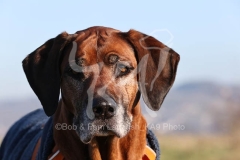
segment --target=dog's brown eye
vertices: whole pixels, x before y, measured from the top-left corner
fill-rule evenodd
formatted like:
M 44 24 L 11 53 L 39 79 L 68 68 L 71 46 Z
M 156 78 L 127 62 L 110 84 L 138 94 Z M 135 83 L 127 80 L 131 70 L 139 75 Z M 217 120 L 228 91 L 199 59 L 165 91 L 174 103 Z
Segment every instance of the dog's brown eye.
M 129 73 L 130 72 L 130 68 L 127 66 L 122 64 L 118 64 L 117 67 L 117 74 L 116 72 L 117 76 L 117 77 L 125 75 Z
M 119 69 L 121 73 L 124 73 L 128 71 L 128 68 L 125 66 L 119 66 Z

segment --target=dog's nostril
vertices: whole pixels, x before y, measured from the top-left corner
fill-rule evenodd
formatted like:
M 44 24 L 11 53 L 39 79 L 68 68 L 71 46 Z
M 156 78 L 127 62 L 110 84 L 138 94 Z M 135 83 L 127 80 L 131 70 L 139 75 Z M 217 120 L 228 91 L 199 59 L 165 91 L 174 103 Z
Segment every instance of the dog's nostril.
M 114 108 L 113 107 L 109 107 L 108 110 L 108 112 L 113 113 L 114 113 Z
M 92 109 L 95 116 L 95 118 L 102 119 L 108 119 L 112 117 L 116 114 L 116 108 L 117 104 L 113 101 L 106 101 L 100 98 L 95 98 L 97 99 L 94 99 L 93 103 L 93 107 Z
M 97 107 L 93 109 L 94 113 L 98 114 L 102 114 L 103 112 L 103 108 L 99 106 L 100 107 Z
M 98 118 L 107 119 L 113 117 L 115 114 L 115 110 L 114 106 L 108 105 L 97 105 L 99 106 L 95 106 L 93 109 L 93 111 L 97 119 Z

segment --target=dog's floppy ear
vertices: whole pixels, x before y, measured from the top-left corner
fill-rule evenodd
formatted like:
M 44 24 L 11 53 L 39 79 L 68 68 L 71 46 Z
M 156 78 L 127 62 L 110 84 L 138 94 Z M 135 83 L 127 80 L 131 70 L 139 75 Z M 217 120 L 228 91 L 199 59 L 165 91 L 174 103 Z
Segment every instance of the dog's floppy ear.
M 181 57 L 177 53 L 160 42 L 154 38 L 134 30 L 131 30 L 124 34 L 124 36 L 132 46 L 134 48 L 136 57 L 138 62 L 139 82 L 139 87 L 143 97 L 144 101 L 149 108 L 153 110 L 159 110 L 160 107 L 164 99 L 171 87 L 175 79 L 178 63 Z
M 39 99 L 44 109 L 45 113 L 49 116 L 53 115 L 58 105 L 59 96 L 60 90 L 60 69 L 61 53 L 64 47 L 68 43 L 72 41 L 74 35 L 70 35 L 64 31 L 56 37 L 51 39 L 46 42 L 41 46 L 27 56 L 22 62 L 24 71 L 31 87 Z

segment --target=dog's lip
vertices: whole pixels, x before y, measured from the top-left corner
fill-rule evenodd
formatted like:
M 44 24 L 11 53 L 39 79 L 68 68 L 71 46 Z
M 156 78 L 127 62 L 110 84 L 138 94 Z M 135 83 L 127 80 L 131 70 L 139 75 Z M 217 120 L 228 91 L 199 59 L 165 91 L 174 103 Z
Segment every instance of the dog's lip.
M 90 144 L 92 140 L 92 138 L 86 141 L 84 140 L 80 140 L 85 144 Z
M 88 134 L 87 136 L 81 137 L 80 136 L 81 141 L 85 144 L 87 144 L 91 143 L 92 139 L 95 137 L 101 137 L 105 136 L 103 137 L 111 136 L 115 136 L 119 138 L 121 138 L 121 135 L 114 130 L 110 130 L 106 128 L 108 127 L 106 126 L 103 127 L 105 128 L 98 130 L 99 131 L 93 134 Z
M 107 136 L 111 135 L 115 135 L 115 136 L 119 137 L 119 134 L 114 130 L 108 129 L 108 127 L 107 126 L 103 126 L 105 127 L 101 130 L 99 130 L 105 133 L 103 134 L 107 134 Z
M 86 137 L 80 137 L 80 140 L 85 144 L 87 144 L 91 143 L 91 142 L 93 138 L 93 136 L 89 135 Z
M 96 137 L 103 137 L 104 136 L 105 137 L 113 135 L 119 137 L 119 138 L 121 137 L 117 134 L 115 134 L 112 132 L 110 133 L 109 131 L 108 135 L 102 134 L 96 134 L 94 137 L 93 135 L 85 138 L 80 138 L 83 143 L 86 144 L 90 144 L 93 138 Z

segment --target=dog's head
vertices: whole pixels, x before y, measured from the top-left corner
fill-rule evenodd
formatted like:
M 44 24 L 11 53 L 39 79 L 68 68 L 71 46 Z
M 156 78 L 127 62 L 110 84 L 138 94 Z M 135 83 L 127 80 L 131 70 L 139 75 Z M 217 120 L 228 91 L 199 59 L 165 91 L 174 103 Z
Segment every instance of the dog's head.
M 134 30 L 123 32 L 109 28 L 101 27 L 93 27 L 88 29 L 76 32 L 75 34 L 69 34 L 65 32 L 48 41 L 26 57 L 23 61 L 23 67 L 28 80 L 33 90 L 37 95 L 43 106 L 45 113 L 49 116 L 53 115 L 58 106 L 59 95 L 61 90 L 62 101 L 73 116 L 72 123 L 78 126 L 77 133 L 84 143 L 89 143 L 94 136 L 102 136 L 115 135 L 121 138 L 128 133 L 134 114 L 141 114 L 132 112 L 138 102 L 141 94 L 147 106 L 153 110 L 158 110 L 172 85 L 176 76 L 177 66 L 180 59 L 178 54 L 154 38 Z

